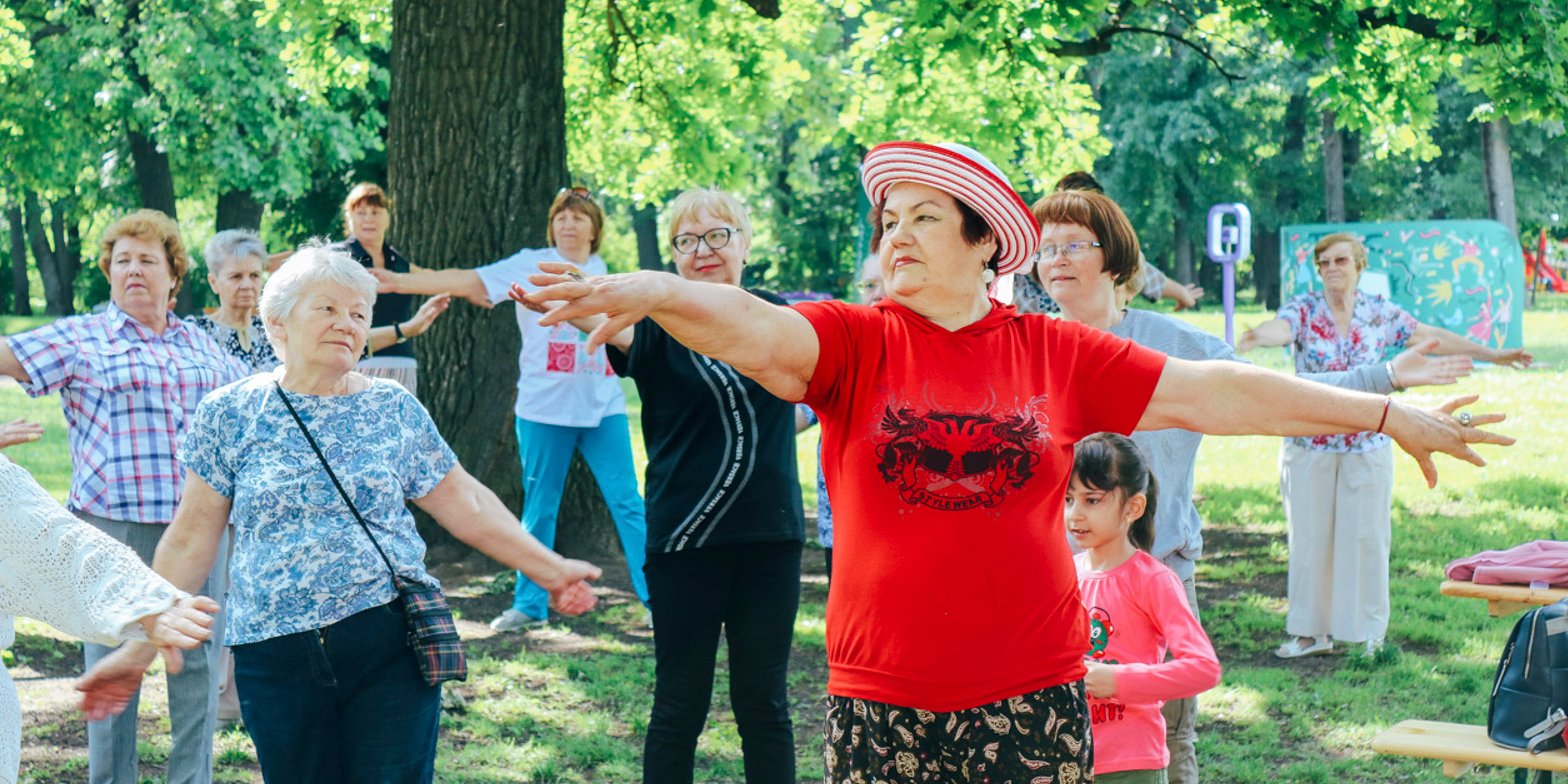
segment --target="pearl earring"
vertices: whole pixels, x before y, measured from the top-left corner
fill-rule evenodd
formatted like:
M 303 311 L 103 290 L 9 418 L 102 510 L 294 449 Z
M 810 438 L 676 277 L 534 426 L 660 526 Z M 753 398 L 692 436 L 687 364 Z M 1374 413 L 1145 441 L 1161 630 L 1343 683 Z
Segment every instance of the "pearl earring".
M 984 284 L 989 285 L 996 280 L 997 274 L 994 269 L 987 268 L 982 273 L 982 280 Z

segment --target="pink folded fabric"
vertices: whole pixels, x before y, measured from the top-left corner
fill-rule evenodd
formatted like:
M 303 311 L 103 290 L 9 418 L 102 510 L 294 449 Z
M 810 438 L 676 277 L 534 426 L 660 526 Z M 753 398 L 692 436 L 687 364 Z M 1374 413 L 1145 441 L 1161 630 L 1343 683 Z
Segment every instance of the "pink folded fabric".
M 1554 587 L 1568 587 L 1568 542 L 1560 541 L 1539 540 L 1504 550 L 1487 551 L 1468 557 L 1455 560 L 1447 565 L 1446 572 L 1448 579 L 1492 585 L 1515 584 L 1527 585 L 1533 582 L 1543 582 Z

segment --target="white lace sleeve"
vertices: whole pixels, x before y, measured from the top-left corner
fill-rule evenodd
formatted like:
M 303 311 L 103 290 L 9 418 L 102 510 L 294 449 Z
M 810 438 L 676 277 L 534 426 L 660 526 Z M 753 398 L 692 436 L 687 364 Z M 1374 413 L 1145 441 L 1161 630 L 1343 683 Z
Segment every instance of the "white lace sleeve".
M 70 514 L 42 489 L 24 469 L 0 455 L 0 614 L 23 615 L 41 620 L 70 635 L 101 644 L 113 644 L 123 639 L 146 639 L 136 619 L 168 610 L 182 593 L 144 564 L 133 551 Z

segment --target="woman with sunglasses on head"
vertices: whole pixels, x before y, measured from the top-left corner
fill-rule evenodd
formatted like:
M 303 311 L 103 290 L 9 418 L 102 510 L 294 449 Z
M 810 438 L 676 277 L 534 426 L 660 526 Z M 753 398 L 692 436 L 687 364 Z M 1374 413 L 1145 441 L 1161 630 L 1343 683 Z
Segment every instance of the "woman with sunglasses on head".
M 846 565 L 835 574 L 826 617 L 829 673 L 825 747 L 827 781 L 1089 781 L 1093 753 L 1083 683 L 1089 638 L 1062 520 L 1073 444 L 1093 432 L 1177 427 L 1210 433 L 1319 434 L 1376 427 L 1391 431 L 1434 482 L 1433 450 L 1479 463 L 1468 442 L 1512 443 L 1447 415 L 1466 400 L 1429 412 L 1376 396 L 1330 388 L 1238 363 L 1181 361 L 1078 324 L 1018 313 L 988 297 L 987 285 L 1024 267 L 1040 241 L 1038 224 L 999 168 L 965 145 L 890 142 L 869 151 L 860 170 L 876 223 L 873 233 L 889 296 L 873 307 L 831 301 L 779 307 L 737 288 L 648 271 L 583 279 L 554 264 L 533 278 L 536 303 L 560 301 L 543 323 L 606 315 L 590 336 L 590 345 L 616 340 L 628 328 L 659 331 L 784 399 L 807 402 L 822 419 L 827 482 L 835 509 L 835 551 Z M 1500 415 L 1475 415 L 1472 425 L 1501 421 Z
M 1042 242 L 1035 271 L 1039 284 L 1060 307 L 1063 319 L 1099 329 L 1182 360 L 1237 360 L 1226 342 L 1170 315 L 1125 307 L 1130 285 L 1144 267 L 1134 229 L 1116 202 L 1097 192 L 1070 190 L 1050 194 L 1031 208 L 1041 227 Z M 1199 614 L 1195 584 L 1195 564 L 1202 551 L 1202 519 L 1192 501 L 1197 454 L 1204 434 L 1178 428 L 1134 432 L 1131 438 L 1142 451 L 1158 483 L 1150 553 L 1180 578 L 1188 605 L 1195 617 Z M 1402 353 L 1390 363 L 1378 363 L 1335 372 L 1302 374 L 1305 379 L 1383 395 L 1396 391 L 1395 380 L 1404 386 L 1451 383 L 1470 372 L 1470 359 L 1429 357 L 1424 353 L 1437 345 L 1429 342 Z M 1198 782 L 1195 748 L 1196 696 L 1168 700 L 1162 709 L 1166 748 L 1169 753 L 1168 777 L 1171 784 Z M 1100 772 L 1121 770 L 1125 750 L 1100 747 L 1096 766 Z
M 553 548 L 560 502 L 574 451 L 581 452 L 603 495 L 619 534 L 634 592 L 644 605 L 649 600 L 643 568 L 646 532 L 644 503 L 637 486 L 623 390 L 601 353 L 586 352 L 584 334 L 570 325 L 541 326 L 538 314 L 523 307 L 515 310 L 521 338 L 515 420 L 524 494 L 522 520 L 530 535 Z M 526 282 L 542 262 L 563 262 L 594 276 L 606 273 L 606 263 L 597 253 L 602 235 L 603 213 L 584 188 L 563 188 L 554 199 L 547 216 L 546 239 L 550 247 L 521 249 L 509 257 L 480 267 L 421 270 L 406 274 L 374 269 L 382 292 L 435 295 L 448 292 L 486 309 L 507 300 L 509 285 Z M 547 593 L 518 572 L 513 604 L 490 623 L 495 631 L 510 632 L 547 622 Z
M 649 527 L 647 573 L 655 627 L 656 685 L 646 740 L 642 781 L 646 784 L 688 784 L 693 780 L 695 748 L 709 712 L 720 633 L 728 643 L 730 696 L 741 740 L 746 782 L 795 782 L 795 754 L 786 678 L 799 592 L 804 521 L 795 452 L 796 408 L 729 366 L 691 351 L 654 320 L 644 320 L 611 336 L 607 353 L 616 370 L 636 382 L 642 401 L 643 432 L 648 454 L 646 477 Z M 669 207 L 675 266 L 681 279 L 739 290 L 752 236 L 746 209 L 733 196 L 710 188 L 684 191 Z M 587 333 L 601 325 L 602 317 L 573 322 Z M 527 288 L 514 287 L 514 298 L 527 305 Z M 768 303 L 783 304 L 771 294 L 754 292 Z
M 1391 612 L 1388 590 L 1388 561 L 1390 552 L 1393 457 L 1389 438 L 1379 432 L 1288 438 L 1281 451 L 1281 489 L 1289 532 L 1287 639 L 1274 653 L 1282 659 L 1332 652 L 1334 639 L 1364 646 L 1369 655 L 1383 644 Z M 1516 368 L 1528 367 L 1534 358 L 1522 349 L 1495 349 L 1475 343 L 1447 330 L 1425 324 L 1380 295 L 1357 292 L 1358 282 L 1367 265 L 1367 249 L 1357 236 L 1337 232 L 1318 241 L 1313 251 L 1323 289 L 1296 296 L 1279 308 L 1276 318 L 1247 331 L 1236 341 L 1239 354 L 1257 347 L 1291 345 L 1298 373 L 1344 370 L 1383 362 L 1385 351 L 1412 342 L 1437 341 L 1432 353 L 1458 355 Z M 1460 414 L 1461 423 L 1469 425 L 1469 414 Z

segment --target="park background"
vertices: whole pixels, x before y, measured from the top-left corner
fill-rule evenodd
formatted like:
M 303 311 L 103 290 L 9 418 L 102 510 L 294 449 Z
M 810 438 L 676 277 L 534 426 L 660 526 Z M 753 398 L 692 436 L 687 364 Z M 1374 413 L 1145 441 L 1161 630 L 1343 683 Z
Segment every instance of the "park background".
M 95 236 L 118 214 L 145 205 L 177 216 L 193 249 L 221 228 L 255 227 L 275 250 L 314 236 L 342 236 L 338 205 L 354 181 L 384 182 L 397 200 L 389 240 L 423 266 L 473 266 L 543 242 L 545 208 L 561 186 L 586 184 L 609 211 L 602 254 L 616 270 L 667 266 L 661 207 L 684 186 L 727 187 L 750 204 L 757 230 L 747 283 L 779 290 L 847 294 L 866 230 L 855 165 L 869 145 L 893 138 L 965 141 L 993 158 L 1031 201 L 1069 169 L 1091 169 L 1130 214 L 1152 263 L 1212 292 L 1193 322 L 1219 335 L 1217 267 L 1202 261 L 1203 215 L 1213 202 L 1247 202 L 1254 216 L 1254 257 L 1239 265 L 1245 321 L 1259 322 L 1279 300 L 1279 227 L 1297 223 L 1492 218 L 1533 247 L 1539 232 L 1568 237 L 1568 9 L 1551 2 L 1474 3 L 1262 0 L 942 3 L 929 0 L 582 0 L 539 2 L 480 0 L 11 0 L 0 7 L 0 325 L 6 334 L 102 303 L 108 288 L 96 268 Z M 1432 493 L 1401 463 L 1396 497 L 1392 642 L 1400 649 L 1376 661 L 1339 657 L 1280 665 L 1266 654 L 1282 635 L 1284 544 L 1271 439 L 1210 439 L 1198 469 L 1210 542 L 1199 574 L 1205 621 L 1227 667 L 1226 681 L 1204 702 L 1200 758 L 1211 781 L 1436 781 L 1437 764 L 1373 758 L 1366 739 L 1403 717 L 1478 722 L 1507 622 L 1487 619 L 1479 603 L 1437 597 L 1434 584 L 1447 559 L 1538 537 L 1563 538 L 1562 418 L 1568 308 L 1546 293 L 1525 316 L 1524 338 L 1541 362 L 1524 375 L 1484 369 L 1458 387 L 1510 412 L 1519 447 L 1487 451 L 1488 469 L 1444 464 L 1444 485 Z M 449 714 L 440 765 L 444 781 L 634 781 L 651 680 L 649 639 L 611 577 L 610 610 L 518 637 L 496 638 L 465 620 L 478 659 L 467 712 Z M 517 336 L 511 313 L 458 304 L 415 344 L 422 367 L 421 397 L 465 464 L 517 508 L 518 470 L 510 420 Z M 43 627 L 24 625 L 14 652 L 29 713 L 27 773 L 36 782 L 82 777 L 81 730 L 67 706 L 76 653 Z M 793 677 L 803 781 L 818 773 L 824 584 L 818 571 L 805 582 Z M 502 605 L 509 579 L 426 525 L 438 571 L 458 587 L 464 619 L 484 619 Z M 12 454 L 63 498 L 69 471 L 57 403 L 3 387 L 0 413 L 46 421 L 50 437 Z M 578 471 L 568 488 L 562 548 L 585 554 L 610 550 L 602 503 Z M 740 758 L 732 721 L 722 708 L 702 749 L 701 779 L 736 781 Z M 242 733 L 223 736 L 222 775 L 237 781 L 255 776 Z M 185 313 L 213 303 L 198 267 L 179 306 Z M 814 469 L 810 435 L 801 440 L 803 479 Z M 152 734 L 143 758 L 155 764 L 166 747 Z

